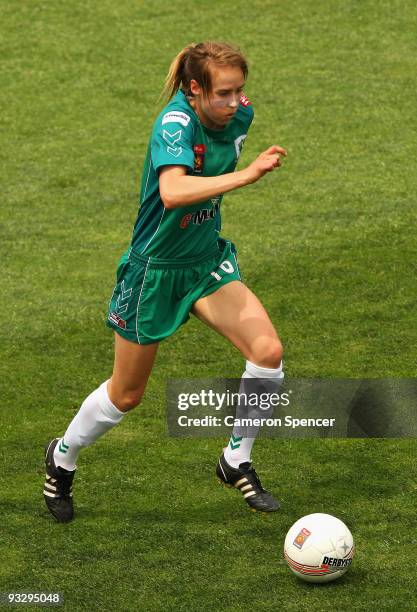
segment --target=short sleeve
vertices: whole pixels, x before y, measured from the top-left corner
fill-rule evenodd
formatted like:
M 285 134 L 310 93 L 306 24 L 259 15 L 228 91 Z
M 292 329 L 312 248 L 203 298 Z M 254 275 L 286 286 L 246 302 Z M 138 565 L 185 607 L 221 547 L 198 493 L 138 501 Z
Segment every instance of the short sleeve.
M 193 139 L 193 124 L 190 116 L 185 112 L 178 110 L 170 110 L 164 114 L 157 120 L 152 134 L 151 145 L 151 156 L 153 166 L 156 172 L 163 166 L 170 165 L 184 165 L 193 170 L 194 166 Z

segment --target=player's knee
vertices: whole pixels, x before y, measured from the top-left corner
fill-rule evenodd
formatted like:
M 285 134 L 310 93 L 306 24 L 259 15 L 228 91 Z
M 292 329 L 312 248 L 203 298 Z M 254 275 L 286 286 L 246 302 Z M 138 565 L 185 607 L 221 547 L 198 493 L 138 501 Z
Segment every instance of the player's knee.
M 274 341 L 269 340 L 258 346 L 254 354 L 250 360 L 258 366 L 272 369 L 276 369 L 280 367 L 283 355 L 283 348 L 279 339 L 273 340 Z
M 140 404 L 143 394 L 142 390 L 136 390 L 132 391 L 127 391 L 119 395 L 114 402 L 116 406 L 120 411 L 125 412 L 129 411 L 133 409 Z
M 283 355 L 283 349 L 282 345 L 279 340 L 278 340 L 273 343 L 269 345 L 268 349 L 265 354 L 263 359 L 264 361 L 264 367 L 275 369 L 279 368 L 281 364 Z

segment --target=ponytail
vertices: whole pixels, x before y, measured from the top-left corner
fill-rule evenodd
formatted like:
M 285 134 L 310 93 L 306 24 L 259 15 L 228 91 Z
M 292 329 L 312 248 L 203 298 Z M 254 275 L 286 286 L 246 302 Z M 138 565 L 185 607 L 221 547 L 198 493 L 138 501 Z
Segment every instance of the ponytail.
M 165 80 L 165 83 L 159 99 L 166 96 L 169 102 L 180 87 L 184 80 L 184 71 L 185 63 L 191 49 L 195 48 L 196 44 L 192 43 L 186 46 L 183 50 L 179 52 L 172 62 Z

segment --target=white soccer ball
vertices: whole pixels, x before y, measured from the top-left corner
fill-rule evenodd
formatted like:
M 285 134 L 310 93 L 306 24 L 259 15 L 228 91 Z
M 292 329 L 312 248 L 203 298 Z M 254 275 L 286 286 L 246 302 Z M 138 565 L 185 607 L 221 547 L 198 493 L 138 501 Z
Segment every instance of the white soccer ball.
M 331 515 L 320 513 L 315 513 L 303 517 L 296 521 L 289 530 L 285 539 L 284 550 L 284 556 L 291 570 L 300 578 L 309 582 L 320 583 L 332 581 L 343 575 L 351 565 L 355 550 L 352 534 L 345 524 L 337 518 Z

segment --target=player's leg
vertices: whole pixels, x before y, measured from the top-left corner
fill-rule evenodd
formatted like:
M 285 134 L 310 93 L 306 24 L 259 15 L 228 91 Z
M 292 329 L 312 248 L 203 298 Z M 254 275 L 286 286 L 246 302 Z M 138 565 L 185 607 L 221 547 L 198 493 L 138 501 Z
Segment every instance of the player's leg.
M 115 332 L 115 357 L 112 377 L 101 385 L 86 398 L 78 412 L 72 420 L 54 454 L 55 463 L 67 470 L 75 469 L 77 457 L 81 449 L 90 445 L 122 419 L 125 413 L 139 404 L 145 389 L 156 355 L 158 344 L 141 345 L 128 341 Z
M 263 368 L 275 369 L 280 366 L 283 352 L 282 346 L 275 329 L 263 305 L 254 293 L 240 281 L 233 281 L 224 285 L 214 292 L 196 301 L 192 311 L 199 319 L 225 337 L 235 345 L 246 359 Z
M 72 484 L 79 452 L 84 448 L 91 445 L 101 436 L 120 422 L 125 413 L 140 403 L 156 356 L 158 344 L 141 345 L 128 341 L 115 332 L 115 355 L 113 373 L 111 379 L 103 383 L 85 399 L 78 412 L 69 425 L 63 437 L 52 440 L 46 450 L 46 480 L 44 490 L 44 497 L 50 511 L 59 522 L 67 522 L 73 518 Z
M 115 332 L 115 356 L 112 376 L 109 381 L 108 388 L 109 398 L 121 412 L 126 412 L 132 409 L 140 403 L 155 360 L 159 343 L 140 345 L 126 340 Z
M 223 286 L 213 293 L 197 301 L 192 311 L 201 320 L 233 343 L 247 360 L 240 387 L 240 393 L 276 393 L 283 379 L 282 362 L 282 345 L 266 311 L 257 297 L 241 281 L 233 281 Z M 255 427 L 244 429 L 236 425 L 233 429 L 231 438 L 219 461 L 217 469 L 218 476 L 224 483 L 233 485 L 240 489 L 249 505 L 254 509 L 266 511 L 273 511 L 279 508 L 278 502 L 262 488 L 259 479 L 251 466 L 251 453 L 253 444 L 259 429 Z M 268 417 L 271 410 L 259 412 L 259 407 L 237 406 L 236 418 L 247 418 Z

